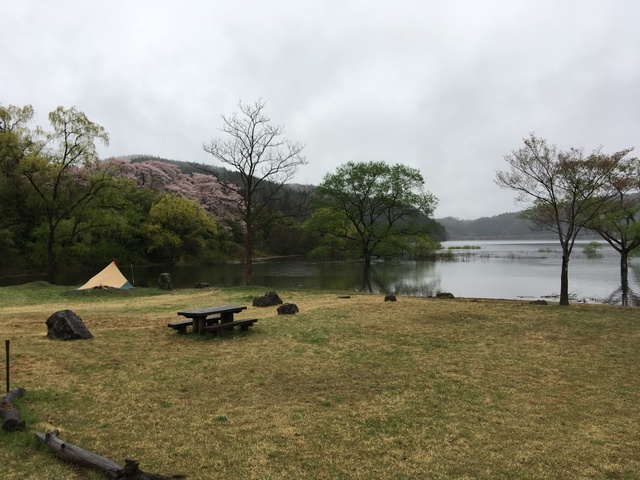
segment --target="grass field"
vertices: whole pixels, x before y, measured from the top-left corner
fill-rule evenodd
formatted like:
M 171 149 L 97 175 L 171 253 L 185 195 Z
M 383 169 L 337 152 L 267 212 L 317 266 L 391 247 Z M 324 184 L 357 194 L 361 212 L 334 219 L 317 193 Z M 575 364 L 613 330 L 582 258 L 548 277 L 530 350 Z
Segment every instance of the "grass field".
M 399 297 L 397 302 L 384 302 L 381 295 L 353 295 L 347 299 L 338 298 L 343 292 L 277 291 L 284 301 L 298 304 L 300 314 L 278 317 L 275 308 L 250 307 L 253 297 L 264 294 L 265 288 L 186 290 L 169 293 L 140 289 L 127 293 L 96 291 L 78 293 L 40 283 L 0 289 L 0 340 L 11 340 L 11 387 L 25 387 L 26 396 L 15 404 L 28 424 L 25 433 L 0 432 L 0 479 L 100 479 L 102 474 L 90 473 L 59 461 L 35 440 L 33 433 L 60 429 L 60 438 L 123 464 L 126 457 L 138 459 L 143 470 L 166 474 L 186 474 L 191 479 L 640 479 L 640 316 L 637 308 L 590 305 L 542 306 L 515 301 Z M 179 310 L 220 304 L 250 305 L 239 317 L 260 318 L 248 333 L 225 333 L 222 337 L 181 335 L 166 327 Z M 96 337 L 92 340 L 64 342 L 47 340 L 45 320 L 60 309 L 73 309 Z

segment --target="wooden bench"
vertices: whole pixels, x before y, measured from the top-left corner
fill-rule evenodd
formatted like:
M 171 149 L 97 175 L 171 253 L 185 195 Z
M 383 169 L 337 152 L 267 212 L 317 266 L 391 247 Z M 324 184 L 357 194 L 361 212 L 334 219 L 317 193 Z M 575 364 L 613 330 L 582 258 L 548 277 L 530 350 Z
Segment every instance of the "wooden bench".
M 193 326 L 193 319 L 188 320 L 168 323 L 167 327 L 172 328 L 176 330 L 181 334 L 186 334 L 188 326 Z M 206 323 L 208 326 L 217 324 L 220 320 L 221 317 L 219 316 L 211 316 L 206 318 Z
M 221 330 L 233 330 L 234 327 L 239 326 L 242 331 L 248 331 L 249 327 L 259 320 L 257 319 L 242 319 L 229 322 L 224 322 L 206 326 L 204 331 L 212 333 L 217 336 Z

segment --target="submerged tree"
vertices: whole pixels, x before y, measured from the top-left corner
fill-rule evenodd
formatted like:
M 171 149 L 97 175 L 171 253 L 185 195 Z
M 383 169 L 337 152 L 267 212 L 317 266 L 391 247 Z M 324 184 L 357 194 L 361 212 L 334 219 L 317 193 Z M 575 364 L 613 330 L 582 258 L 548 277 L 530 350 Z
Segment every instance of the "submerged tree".
M 335 173 L 326 175 L 318 188 L 318 202 L 320 207 L 309 222 L 322 234 L 339 241 L 333 244 L 345 249 L 356 250 L 359 258 L 363 259 L 366 266 L 370 265 L 372 258 L 376 256 L 389 256 L 397 254 L 406 246 L 405 239 L 409 236 L 424 236 L 429 232 L 418 221 L 421 215 L 431 216 L 438 200 L 430 193 L 424 191 L 424 180 L 419 171 L 401 164 L 389 165 L 383 162 L 349 162 L 337 169 Z
M 548 229 L 557 234 L 562 250 L 560 305 L 569 305 L 569 260 L 578 234 L 605 211 L 609 202 L 617 194 L 610 188 L 609 180 L 620 167 L 628 150 L 608 155 L 597 150 L 585 157 L 582 150 L 573 148 L 563 151 L 532 134 L 524 140 L 524 147 L 513 151 L 504 158 L 511 168 L 506 171 L 497 171 L 496 182 L 500 187 L 512 189 L 518 193 L 517 201 L 533 200 L 533 204 L 520 215 L 524 218 L 531 221 L 536 227 Z
M 271 201 L 275 199 L 283 186 L 295 175 L 298 167 L 307 163 L 306 159 L 302 156 L 303 145 L 283 138 L 284 127 L 272 124 L 264 112 L 267 103 L 260 99 L 252 104 L 239 103 L 239 111 L 229 116 L 222 115 L 223 124 L 221 131 L 225 134 L 225 138 L 216 138 L 203 145 L 204 150 L 239 174 L 241 183 L 240 188 L 232 182 L 218 176 L 218 179 L 225 189 L 239 194 L 236 206 L 244 225 L 244 275 L 246 284 L 252 284 L 254 243 L 256 232 L 269 222 L 282 214 L 269 208 Z
M 605 208 L 587 224 L 587 228 L 596 232 L 605 240 L 620 254 L 621 298 L 621 303 L 626 306 L 629 302 L 628 261 L 630 253 L 640 245 L 640 180 L 638 159 L 626 156 L 633 149 L 628 149 L 614 154 L 620 156 L 618 168 L 608 177 L 608 184 L 613 193 Z

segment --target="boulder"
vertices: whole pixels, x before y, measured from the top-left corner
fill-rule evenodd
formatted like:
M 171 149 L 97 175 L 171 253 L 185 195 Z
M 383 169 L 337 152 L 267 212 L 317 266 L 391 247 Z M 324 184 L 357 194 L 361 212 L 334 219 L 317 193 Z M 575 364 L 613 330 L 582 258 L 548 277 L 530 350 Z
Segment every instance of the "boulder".
M 288 303 L 284 303 L 277 308 L 277 312 L 279 315 L 286 314 L 295 314 L 299 312 L 299 309 L 296 304 Z
M 390 301 L 396 302 L 395 301 L 397 300 L 395 295 L 390 294 L 385 296 L 384 299 L 385 302 Z
M 260 307 L 266 307 L 278 305 L 282 305 L 283 302 L 275 291 L 270 291 L 265 293 L 262 297 L 255 297 L 253 300 L 253 306 Z
M 62 310 L 54 313 L 47 319 L 46 324 L 48 329 L 47 336 L 49 339 L 64 340 L 87 339 L 94 338 L 87 328 L 80 317 L 70 310 Z
M 162 273 L 159 278 L 158 283 L 158 288 L 162 290 L 174 290 L 172 283 L 171 275 L 168 273 Z

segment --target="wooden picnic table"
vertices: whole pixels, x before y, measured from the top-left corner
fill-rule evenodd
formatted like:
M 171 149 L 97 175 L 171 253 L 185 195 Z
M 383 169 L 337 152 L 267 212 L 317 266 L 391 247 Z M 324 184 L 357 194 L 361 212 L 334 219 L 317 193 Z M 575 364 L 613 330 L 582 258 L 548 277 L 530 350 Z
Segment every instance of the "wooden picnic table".
M 206 334 L 207 318 L 213 316 L 220 316 L 220 324 L 229 323 L 233 322 L 234 314 L 238 313 L 246 309 L 246 306 L 236 305 L 222 305 L 220 306 L 216 306 L 198 309 L 182 311 L 177 312 L 180 315 L 192 319 L 193 323 L 193 333 L 202 335 Z

